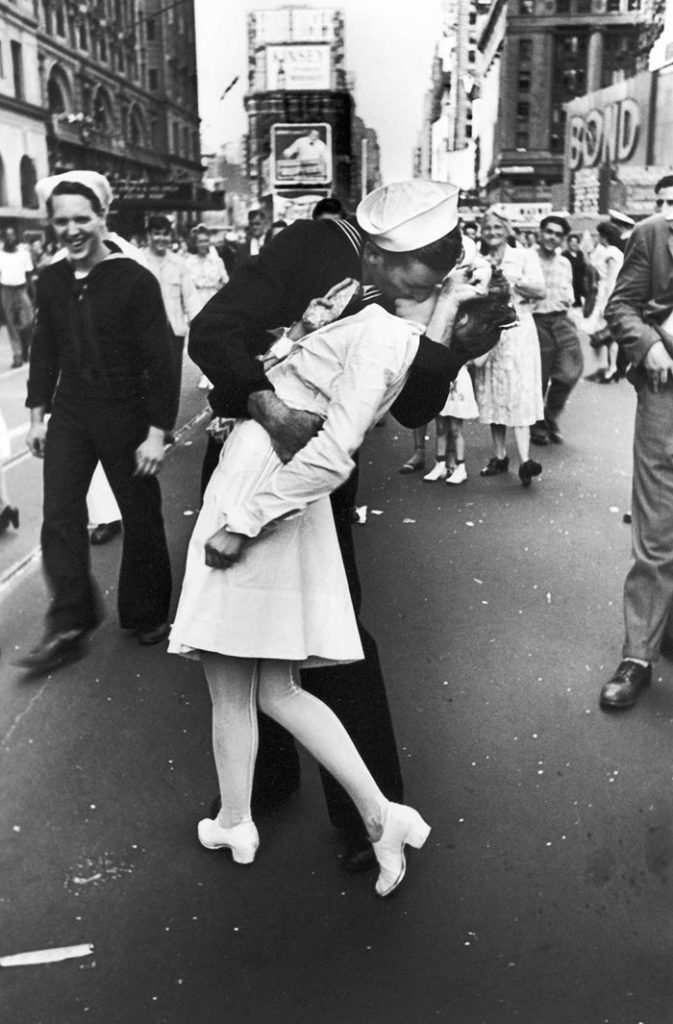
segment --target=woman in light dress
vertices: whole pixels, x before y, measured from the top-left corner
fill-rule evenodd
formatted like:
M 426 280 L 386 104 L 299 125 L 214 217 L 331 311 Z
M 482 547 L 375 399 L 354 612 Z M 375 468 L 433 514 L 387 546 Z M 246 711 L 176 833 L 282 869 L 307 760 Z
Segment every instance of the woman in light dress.
M 210 233 L 205 225 L 199 225 L 193 230 L 194 252 L 186 254 L 185 259 L 196 290 L 195 308 L 190 312 L 193 318 L 205 305 L 229 280 L 224 264 L 211 242 Z
M 596 271 L 598 277 L 595 303 L 591 314 L 581 325 L 583 330 L 589 335 L 592 347 L 598 356 L 602 349 L 606 350 L 607 362 L 606 367 L 600 367 L 586 378 L 597 383 L 606 384 L 618 380 L 617 360 L 618 346 L 611 338 L 604 315 L 605 307 L 614 287 L 624 259 L 620 246 L 621 230 L 609 220 L 598 223 L 596 230 L 598 237 L 597 243 L 588 258 Z
M 507 471 L 510 464 L 506 444 L 508 427 L 513 429 L 519 460 L 518 474 L 523 487 L 529 487 L 533 478 L 541 474 L 542 466 L 530 458 L 530 426 L 543 417 L 539 339 L 530 308 L 531 301 L 545 295 L 545 283 L 536 248 L 510 247 L 508 240 L 512 233 L 508 221 L 491 207 L 484 215 L 481 226 L 482 246 L 494 267 L 498 266 L 511 286 L 519 324 L 502 331 L 500 340 L 487 356 L 477 361 L 475 376 L 475 393 L 481 421 L 490 425 L 493 443 L 493 455 L 480 473 L 487 478 Z
M 375 892 L 385 897 L 399 885 L 405 873 L 404 845 L 422 846 L 431 830 L 415 809 L 386 800 L 337 717 L 326 705 L 299 687 L 299 668 L 360 660 L 363 655 L 328 497 L 354 470 L 353 457 L 365 435 L 388 410 L 403 386 L 425 327 L 371 304 L 354 316 L 324 326 L 295 343 L 286 358 L 266 371 L 276 393 L 289 406 L 318 414 L 322 429 L 289 463 L 281 464 L 264 429 L 253 420 L 240 420 L 225 443 L 217 470 L 211 479 L 189 548 L 184 582 L 168 651 L 201 660 L 213 703 L 213 746 L 221 793 L 221 813 L 198 824 L 199 841 L 209 849 L 230 848 L 237 863 L 251 863 L 260 840 L 249 810 L 257 743 L 257 707 L 287 729 L 344 786 L 362 816 L 380 867 Z M 447 304 L 455 308 L 455 281 L 442 285 L 427 331 L 447 344 Z M 290 338 L 302 336 L 294 326 Z

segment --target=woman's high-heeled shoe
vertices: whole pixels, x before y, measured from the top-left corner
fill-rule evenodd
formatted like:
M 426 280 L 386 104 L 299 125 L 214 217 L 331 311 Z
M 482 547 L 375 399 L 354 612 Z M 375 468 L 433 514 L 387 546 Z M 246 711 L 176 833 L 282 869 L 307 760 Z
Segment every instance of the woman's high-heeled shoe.
M 19 509 L 10 505 L 5 505 L 0 512 L 0 534 L 4 533 L 8 527 L 10 523 L 18 530 L 19 524 Z
M 252 821 L 243 822 L 230 828 L 223 828 L 216 819 L 205 818 L 198 823 L 198 837 L 200 842 L 205 848 L 212 849 L 231 848 L 233 860 L 238 863 L 244 864 L 253 863 L 259 844 L 259 838 L 257 830 Z
M 384 897 L 392 893 L 401 883 L 406 872 L 405 844 L 420 849 L 427 839 L 431 829 L 416 810 L 410 807 L 394 803 L 388 803 L 385 812 L 383 832 L 380 840 L 371 844 L 380 867 L 380 871 L 375 887 L 376 893 L 380 896 Z

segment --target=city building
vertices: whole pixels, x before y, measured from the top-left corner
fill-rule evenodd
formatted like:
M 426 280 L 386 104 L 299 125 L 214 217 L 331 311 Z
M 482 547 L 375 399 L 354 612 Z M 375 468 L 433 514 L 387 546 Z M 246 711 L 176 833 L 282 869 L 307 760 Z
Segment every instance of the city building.
M 81 166 L 100 171 L 111 179 L 116 194 L 110 222 L 125 235 L 141 229 L 146 210 L 157 209 L 173 214 L 178 224 L 193 219 L 210 199 L 200 185 L 202 172 L 196 82 L 196 58 L 193 0 L 178 0 L 172 3 L 150 0 L 37 0 L 37 33 L 37 56 L 45 117 L 49 167 L 53 173 Z
M 330 8 L 287 7 L 252 11 L 248 16 L 248 90 L 245 99 L 248 122 L 246 165 L 248 174 L 258 202 L 264 205 L 270 216 L 291 219 L 309 216 L 316 200 L 335 193 L 348 208 L 360 199 L 363 190 L 380 181 L 379 152 L 375 134 L 357 115 L 352 90 L 353 84 L 345 69 L 345 26 L 343 12 Z
M 487 201 L 509 204 L 525 218 L 527 212 L 533 220 L 548 208 L 563 206 L 567 197 L 564 176 L 567 104 L 578 98 L 629 78 L 647 67 L 649 53 L 660 29 L 665 4 L 662 0 L 493 0 L 479 36 L 480 94 L 476 133 L 479 149 L 479 184 Z
M 43 94 L 39 71 L 37 38 L 38 24 L 33 0 L 14 0 L 14 2 L 0 2 L 0 227 L 12 226 L 22 234 L 41 225 L 42 216 L 35 191 L 35 182 L 49 171 Z

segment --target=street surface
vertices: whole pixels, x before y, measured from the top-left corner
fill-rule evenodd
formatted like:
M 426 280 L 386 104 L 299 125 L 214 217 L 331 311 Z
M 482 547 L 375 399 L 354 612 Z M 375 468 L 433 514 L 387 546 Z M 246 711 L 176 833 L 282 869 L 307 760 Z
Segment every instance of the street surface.
M 354 527 L 364 588 L 364 621 L 379 640 L 409 798 L 434 828 L 424 850 L 411 853 L 405 884 L 390 901 L 374 896 L 374 875 L 346 876 L 338 867 L 339 846 L 326 818 L 315 765 L 305 758 L 303 788 L 285 807 L 258 821 L 262 845 L 253 867 L 198 847 L 195 827 L 216 791 L 209 730 L 209 702 L 199 665 L 139 645 L 116 627 L 114 606 L 120 540 L 91 552 L 109 610 L 86 659 L 47 678 L 29 678 L 10 661 L 39 638 L 46 597 L 35 551 L 40 519 L 40 465 L 28 457 L 8 470 L 13 501 L 21 507 L 21 529 L 1 539 L 0 630 L 0 955 L 92 942 L 94 955 L 54 964 L 0 968 L 0 1018 L 4 1024 L 513 1024 L 669 1024 L 673 1019 L 671 871 L 673 862 L 673 663 L 660 661 L 652 688 L 632 712 L 608 715 L 597 709 L 598 688 L 620 659 L 622 582 L 629 558 L 629 527 L 621 522 L 629 503 L 634 396 L 627 382 L 602 387 L 581 381 L 563 422 L 566 445 L 532 451 L 544 464 L 543 476 L 524 491 L 515 473 L 483 480 L 478 473 L 490 454 L 489 431 L 478 423 L 466 426 L 468 482 L 455 488 L 396 473 L 412 448 L 411 436 L 390 418 L 363 446 L 360 503 L 368 507 L 367 522 Z M 164 505 L 178 590 L 186 544 L 197 508 L 203 422 L 184 432 L 162 470 Z M 22 423 L 25 371 L 0 372 L 0 403 L 12 429 Z M 181 425 L 204 408 L 195 368 L 186 363 Z

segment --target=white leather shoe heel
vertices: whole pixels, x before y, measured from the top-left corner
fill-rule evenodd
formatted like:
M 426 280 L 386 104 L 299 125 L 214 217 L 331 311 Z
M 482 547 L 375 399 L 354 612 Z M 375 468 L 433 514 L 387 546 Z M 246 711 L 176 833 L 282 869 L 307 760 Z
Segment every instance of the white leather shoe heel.
M 446 463 L 443 461 L 437 461 L 434 467 L 423 478 L 424 481 L 429 482 L 434 482 L 446 479 L 448 471 Z
M 385 815 L 383 834 L 380 840 L 372 844 L 380 869 L 375 888 L 378 895 L 384 897 L 393 892 L 402 882 L 406 871 L 405 844 L 420 849 L 428 838 L 431 829 L 418 812 L 407 806 L 388 802 Z
M 218 849 L 227 848 L 231 849 L 233 860 L 238 863 L 244 864 L 253 863 L 259 844 L 259 838 L 257 830 L 252 821 L 242 823 L 227 829 L 223 828 L 216 819 L 209 819 L 205 818 L 198 823 L 198 837 L 201 844 L 208 849 Z

